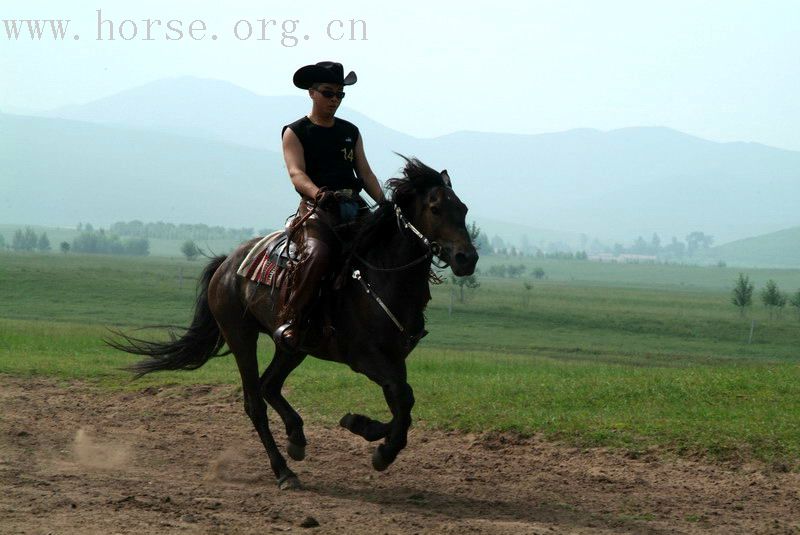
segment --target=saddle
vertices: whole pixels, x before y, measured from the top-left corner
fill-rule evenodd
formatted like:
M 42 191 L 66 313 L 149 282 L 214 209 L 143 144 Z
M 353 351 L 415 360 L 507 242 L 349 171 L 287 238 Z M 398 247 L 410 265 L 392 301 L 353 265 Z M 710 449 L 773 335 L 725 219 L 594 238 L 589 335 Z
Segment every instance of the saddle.
M 278 301 L 279 319 L 284 313 L 286 304 L 295 284 L 293 271 L 299 266 L 302 259 L 295 242 L 288 240 L 287 230 L 273 232 L 258 241 L 250 250 L 237 270 L 237 275 L 245 277 L 255 282 L 272 288 L 279 296 Z M 322 330 L 318 333 L 313 333 L 313 336 L 325 338 L 329 337 L 334 333 L 333 320 L 330 309 L 331 301 L 324 297 L 320 299 L 321 307 L 313 307 L 312 314 L 319 315 L 322 322 Z M 324 294 L 332 289 L 329 283 L 322 286 Z

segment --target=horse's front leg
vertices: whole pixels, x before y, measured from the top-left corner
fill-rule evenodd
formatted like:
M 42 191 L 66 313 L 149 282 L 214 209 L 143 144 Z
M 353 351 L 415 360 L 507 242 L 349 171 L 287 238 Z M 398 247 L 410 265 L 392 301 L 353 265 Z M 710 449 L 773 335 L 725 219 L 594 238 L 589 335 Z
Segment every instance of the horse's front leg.
M 387 437 L 391 428 L 392 422 L 386 423 L 381 422 L 364 415 L 348 413 L 340 419 L 339 425 L 370 442 L 376 441 Z
M 373 453 L 372 460 L 373 467 L 379 471 L 385 470 L 396 458 L 398 454 L 407 445 L 407 433 L 412 421 L 411 413 L 414 403 L 413 391 L 410 385 L 404 381 L 388 382 L 383 385 L 384 396 L 394 417 L 388 425 L 389 431 L 384 443 L 378 446 Z
M 385 470 L 396 458 L 398 454 L 407 445 L 407 433 L 412 421 L 411 412 L 414 405 L 414 397 L 412 388 L 407 382 L 407 373 L 405 359 L 400 355 L 390 355 L 376 347 L 357 348 L 353 353 L 359 357 L 348 363 L 353 370 L 363 374 L 382 388 L 385 399 L 392 415 L 391 422 L 383 423 L 362 415 L 348 413 L 340 420 L 340 425 L 370 441 L 386 439 L 374 452 L 372 458 L 373 467 L 379 471 Z

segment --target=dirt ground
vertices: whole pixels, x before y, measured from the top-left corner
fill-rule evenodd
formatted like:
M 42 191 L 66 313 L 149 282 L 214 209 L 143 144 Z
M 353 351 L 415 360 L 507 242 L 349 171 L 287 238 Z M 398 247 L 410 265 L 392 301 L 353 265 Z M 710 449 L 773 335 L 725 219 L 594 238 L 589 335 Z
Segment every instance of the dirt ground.
M 800 475 L 754 464 L 731 466 L 668 457 L 655 452 L 634 456 L 598 449 L 581 450 L 530 438 L 494 434 L 478 435 L 413 430 L 407 448 L 387 472 L 373 472 L 370 462 L 371 445 L 339 428 L 308 427 L 307 460 L 291 463 L 304 485 L 303 491 L 278 491 L 265 456 L 233 386 L 150 387 L 136 392 L 110 392 L 82 383 L 0 376 L 0 534 L 132 533 L 450 533 L 748 533 L 800 533 Z M 282 426 L 273 420 L 276 438 L 283 445 Z

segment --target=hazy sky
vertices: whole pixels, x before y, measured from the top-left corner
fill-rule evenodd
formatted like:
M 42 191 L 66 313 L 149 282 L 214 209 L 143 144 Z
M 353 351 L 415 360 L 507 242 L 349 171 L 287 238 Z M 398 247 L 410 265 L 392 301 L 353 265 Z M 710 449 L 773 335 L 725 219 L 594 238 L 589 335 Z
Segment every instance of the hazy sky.
M 0 19 L 71 19 L 66 39 L 55 43 L 51 36 L 32 43 L 25 30 L 18 40 L 10 40 L 0 25 L 0 110 L 39 110 L 88 101 L 164 77 L 190 75 L 227 80 L 263 95 L 294 94 L 291 77 L 296 67 L 325 59 L 337 60 L 358 73 L 359 83 L 347 89 L 346 104 L 395 129 L 422 137 L 462 130 L 537 133 L 583 127 L 606 129 L 642 125 L 664 125 L 713 140 L 755 141 L 800 151 L 800 1 L 772 1 L 492 1 L 475 10 L 464 2 L 406 0 L 396 3 L 332 1 L 272 2 L 176 2 L 139 0 L 135 2 L 3 0 Z M 136 20 L 138 36 L 130 40 L 96 41 L 97 9 L 115 24 L 115 33 L 124 19 Z M 340 19 L 348 32 L 349 19 L 365 21 L 367 40 L 334 40 L 325 35 L 328 22 Z M 253 24 L 253 35 L 248 41 L 235 38 L 232 26 L 242 18 Z M 183 39 L 167 41 L 165 24 L 171 19 L 182 20 Z M 208 27 L 202 40 L 194 41 L 187 35 L 189 23 L 200 18 Z M 287 20 L 301 21 L 282 43 L 281 25 Z M 152 41 L 144 41 L 147 18 L 162 20 L 162 26 L 152 25 Z M 267 40 L 260 40 L 260 19 L 275 20 L 277 27 L 267 26 Z M 335 22 L 330 31 L 335 38 L 342 33 Z M 246 33 L 246 25 L 239 23 L 240 37 Z M 134 25 L 127 23 L 128 37 Z

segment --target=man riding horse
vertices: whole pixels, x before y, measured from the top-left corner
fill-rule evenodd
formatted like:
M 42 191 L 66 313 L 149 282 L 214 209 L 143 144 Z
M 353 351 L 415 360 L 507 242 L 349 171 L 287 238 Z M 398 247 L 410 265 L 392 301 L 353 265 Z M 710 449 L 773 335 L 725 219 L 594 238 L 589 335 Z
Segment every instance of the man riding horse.
M 294 188 L 301 196 L 297 221 L 303 220 L 302 227 L 293 229 L 295 239 L 304 252 L 303 260 L 294 273 L 291 291 L 284 313 L 285 322 L 273 334 L 276 344 L 292 349 L 299 345 L 304 321 L 319 292 L 321 280 L 331 271 L 333 263 L 341 251 L 339 239 L 332 229 L 337 225 L 351 221 L 367 205 L 359 194 L 363 188 L 376 203 L 384 199 L 383 191 L 365 156 L 363 138 L 355 124 L 334 116 L 345 95 L 344 86 L 354 84 L 358 79 L 352 70 L 345 78 L 342 64 L 334 62 L 324 61 L 313 65 L 306 65 L 295 72 L 293 80 L 296 87 L 307 90 L 312 102 L 311 113 L 282 128 L 282 143 L 285 162 Z
M 355 82 L 355 73 L 344 77 L 340 64 L 326 62 L 301 68 L 295 75 L 295 85 L 308 90 L 313 102 L 311 114 L 283 128 L 284 153 L 292 181 L 302 198 L 299 213 L 288 232 L 300 244 L 300 265 L 287 272 L 294 281 L 293 293 L 288 299 L 291 322 L 282 313 L 283 293 L 238 271 L 261 241 L 271 237 L 251 238 L 229 254 L 212 258 L 200 276 L 193 318 L 188 328 L 170 332 L 169 341 L 146 340 L 118 333 L 122 340 L 105 340 L 116 349 L 147 357 L 129 368 L 139 376 L 160 370 L 197 369 L 216 356 L 233 354 L 240 374 L 245 409 L 269 458 L 270 467 L 281 489 L 300 488 L 300 482 L 276 444 L 266 412 L 268 404 L 278 413 L 286 429 L 286 452 L 295 462 L 304 459 L 307 442 L 302 418 L 281 393 L 286 379 L 308 356 L 341 363 L 380 386 L 392 418 L 384 422 L 359 413 L 346 413 L 339 425 L 370 442 L 382 441 L 372 452 L 372 467 L 385 471 L 406 446 L 415 400 L 405 360 L 426 332 L 424 311 L 431 297 L 429 283 L 432 265 L 449 266 L 457 277 L 473 274 L 478 257 L 466 226 L 467 206 L 457 197 L 447 170 L 437 171 L 415 158 L 407 158 L 401 175 L 386 181 L 389 200 L 385 199 L 364 155 L 363 142 L 355 125 L 333 117 L 343 95 L 342 88 Z M 302 330 L 325 331 L 327 316 L 308 312 L 321 288 L 319 280 L 331 270 L 340 248 L 338 224 L 351 220 L 366 203 L 357 195 L 362 186 L 379 205 L 358 218 L 347 241 L 346 261 L 336 280 L 336 299 L 325 299 L 323 310 L 335 320 L 335 328 L 326 336 L 301 340 Z M 273 333 L 277 348 L 262 375 L 258 360 L 258 339 L 261 332 Z

